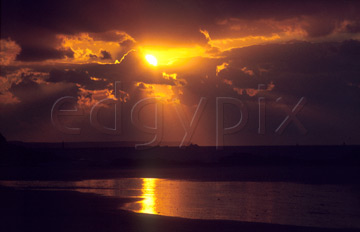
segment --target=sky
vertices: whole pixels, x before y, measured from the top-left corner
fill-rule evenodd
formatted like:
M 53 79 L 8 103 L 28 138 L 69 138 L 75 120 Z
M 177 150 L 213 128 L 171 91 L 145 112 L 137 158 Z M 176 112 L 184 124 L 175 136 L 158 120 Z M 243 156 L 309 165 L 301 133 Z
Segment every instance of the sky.
M 157 144 L 187 145 L 191 143 L 202 145 L 323 145 L 360 144 L 360 1 L 214 1 L 197 0 L 189 1 L 123 1 L 115 0 L 93 1 L 49 1 L 1 0 L 0 101 L 0 131 L 8 140 L 31 142 L 62 142 L 153 141 Z

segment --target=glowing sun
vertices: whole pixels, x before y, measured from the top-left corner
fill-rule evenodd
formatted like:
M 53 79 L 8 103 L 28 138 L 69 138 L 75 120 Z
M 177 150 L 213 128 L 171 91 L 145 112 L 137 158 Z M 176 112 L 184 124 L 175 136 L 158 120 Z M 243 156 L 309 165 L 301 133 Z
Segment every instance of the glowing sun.
M 149 64 L 154 65 L 152 66 L 157 66 L 157 62 L 158 64 L 156 57 L 152 55 L 149 54 L 145 56 L 145 58 Z

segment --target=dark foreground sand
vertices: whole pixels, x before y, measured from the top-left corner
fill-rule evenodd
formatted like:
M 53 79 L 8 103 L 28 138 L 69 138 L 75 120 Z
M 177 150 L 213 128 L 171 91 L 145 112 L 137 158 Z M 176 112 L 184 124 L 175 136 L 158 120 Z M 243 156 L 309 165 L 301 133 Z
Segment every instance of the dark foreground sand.
M 212 220 L 195 220 L 133 213 L 117 209 L 120 205 L 130 201 L 130 199 L 117 199 L 88 194 L 69 191 L 55 191 L 23 190 L 0 187 L 0 214 L 1 220 L 0 227 L 0 231 L 64 231 L 68 232 L 73 231 L 139 231 L 145 232 L 152 231 L 156 232 L 165 231 L 249 231 L 253 232 L 256 231 L 284 231 L 288 232 L 293 231 L 359 231 L 355 230 L 326 229 L 303 227 L 243 222 Z

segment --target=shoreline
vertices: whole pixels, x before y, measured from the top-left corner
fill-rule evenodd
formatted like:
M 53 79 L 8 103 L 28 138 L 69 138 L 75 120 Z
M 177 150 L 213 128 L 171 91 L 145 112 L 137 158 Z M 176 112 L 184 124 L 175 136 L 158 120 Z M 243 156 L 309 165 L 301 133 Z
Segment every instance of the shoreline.
M 357 229 L 331 229 L 259 223 L 218 220 L 198 220 L 152 215 L 133 213 L 118 209 L 120 205 L 131 201 L 131 199 L 119 199 L 97 196 L 93 194 L 85 193 L 79 193 L 71 191 L 52 191 L 22 190 L 0 187 L 1 195 L 1 217 L 3 222 L 0 225 L 1 231 L 100 231 L 176 231 L 280 231 L 314 231 L 318 232 L 343 231 L 360 231 Z

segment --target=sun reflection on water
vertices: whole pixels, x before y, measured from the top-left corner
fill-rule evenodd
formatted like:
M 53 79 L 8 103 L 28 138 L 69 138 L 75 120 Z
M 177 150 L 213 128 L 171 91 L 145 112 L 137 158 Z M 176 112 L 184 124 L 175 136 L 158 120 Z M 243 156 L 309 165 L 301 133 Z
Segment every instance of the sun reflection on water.
M 141 206 L 141 209 L 138 211 L 141 213 L 153 214 L 157 214 L 156 207 L 156 199 L 157 201 L 155 190 L 156 187 L 156 183 L 158 179 L 154 178 L 142 178 L 143 183 L 142 188 L 142 196 L 140 196 L 144 199 L 140 202 Z
M 220 182 L 175 180 L 151 178 L 122 178 L 118 179 L 106 179 L 75 181 L 6 181 L 0 180 L 0 186 L 31 190 L 73 191 L 96 194 L 109 197 L 128 198 L 134 199 L 124 205 L 119 206 L 120 209 L 139 213 L 152 214 L 174 217 L 209 220 L 231 220 L 247 222 L 268 223 L 287 225 L 334 228 L 342 228 L 347 227 L 360 228 L 360 210 L 357 203 L 359 194 L 358 188 L 351 185 L 315 185 L 281 182 Z

